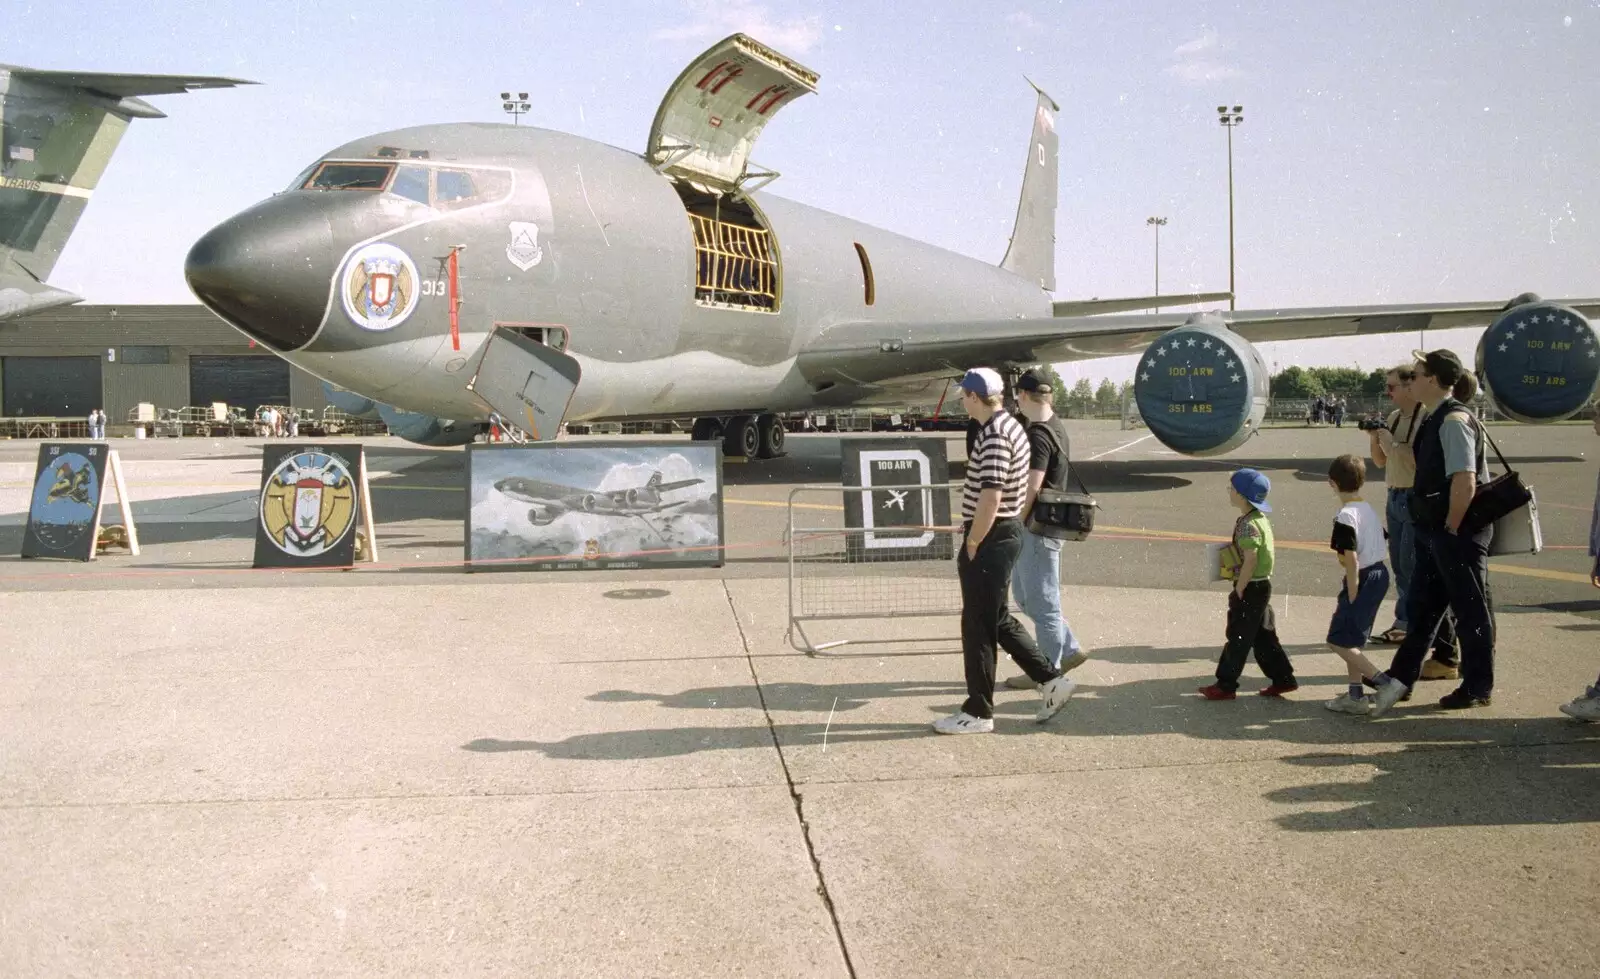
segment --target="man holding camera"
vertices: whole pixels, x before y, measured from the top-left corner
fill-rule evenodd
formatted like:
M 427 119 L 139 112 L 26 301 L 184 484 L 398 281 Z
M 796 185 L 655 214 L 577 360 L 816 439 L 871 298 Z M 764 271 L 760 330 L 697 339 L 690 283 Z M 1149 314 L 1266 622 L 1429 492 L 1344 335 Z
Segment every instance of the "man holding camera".
M 1384 468 L 1387 491 L 1386 516 L 1389 552 L 1396 588 L 1394 624 L 1375 639 L 1385 643 L 1398 643 L 1404 640 L 1410 621 L 1410 583 L 1416 559 L 1415 530 L 1411 514 L 1410 502 L 1416 476 L 1416 461 L 1413 447 L 1414 437 L 1429 414 L 1411 389 L 1416 370 L 1412 364 L 1392 369 L 1386 375 L 1386 392 L 1396 407 L 1385 420 L 1362 420 L 1361 427 L 1368 431 L 1371 457 L 1376 465 Z M 1456 679 L 1459 675 L 1459 655 L 1450 616 L 1446 615 L 1441 622 L 1430 659 L 1422 666 L 1421 679 Z

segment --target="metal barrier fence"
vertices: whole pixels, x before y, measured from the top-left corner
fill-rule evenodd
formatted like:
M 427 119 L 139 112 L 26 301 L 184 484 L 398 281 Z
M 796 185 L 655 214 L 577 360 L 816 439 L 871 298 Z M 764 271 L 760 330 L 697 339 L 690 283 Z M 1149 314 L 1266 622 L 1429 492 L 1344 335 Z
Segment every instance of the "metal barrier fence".
M 846 644 L 959 642 L 959 628 L 938 635 L 906 636 L 860 627 L 867 622 L 916 618 L 959 617 L 962 603 L 954 559 L 963 539 L 960 524 L 960 482 L 872 488 L 835 485 L 809 485 L 793 488 L 789 494 L 787 533 L 789 610 L 787 636 L 792 648 L 812 654 Z M 844 501 L 848 494 L 885 494 L 916 492 L 922 497 L 922 514 L 932 514 L 934 494 L 946 494 L 955 526 L 902 526 L 876 531 L 845 527 Z M 816 641 L 807 630 L 817 631 L 820 623 L 857 623 L 850 637 Z M 916 537 L 921 545 L 913 555 L 885 542 Z M 863 498 L 864 512 L 872 513 L 872 499 Z

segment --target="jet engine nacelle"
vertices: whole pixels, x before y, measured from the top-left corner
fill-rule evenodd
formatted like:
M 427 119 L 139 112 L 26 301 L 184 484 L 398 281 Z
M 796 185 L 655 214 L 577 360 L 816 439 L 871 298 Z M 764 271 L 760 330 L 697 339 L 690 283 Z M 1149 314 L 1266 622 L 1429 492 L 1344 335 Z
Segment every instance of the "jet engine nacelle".
M 1487 396 L 1500 412 L 1517 421 L 1533 423 L 1562 421 L 1577 413 L 1595 397 L 1600 385 L 1600 336 L 1584 316 L 1573 309 L 1539 299 L 1535 294 L 1522 295 L 1485 330 L 1476 349 L 1476 372 Z
M 548 525 L 554 521 L 556 517 L 554 512 L 550 508 L 538 506 L 534 506 L 528 510 L 528 518 L 531 523 L 536 526 L 544 526 Z
M 587 512 L 592 512 L 596 509 L 597 499 L 594 494 L 586 494 L 580 498 L 580 505 L 583 510 Z
M 1161 337 L 1143 353 L 1135 374 L 1134 394 L 1142 420 L 1158 440 L 1175 451 L 1192 456 L 1219 455 L 1233 450 L 1258 431 L 1268 404 L 1270 373 L 1253 345 L 1232 331 L 1216 314 L 1201 313 Z
M 635 506 L 640 506 L 650 504 L 657 501 L 656 494 L 650 491 L 637 488 L 626 490 L 625 498 L 628 505 Z
M 462 423 L 425 414 L 403 411 L 381 403 L 378 408 L 381 419 L 393 435 L 418 444 L 435 447 L 463 445 L 472 442 L 480 427 L 474 423 Z
M 363 395 L 337 387 L 326 381 L 322 381 L 326 401 L 335 408 L 353 417 L 375 420 L 381 418 L 377 402 Z

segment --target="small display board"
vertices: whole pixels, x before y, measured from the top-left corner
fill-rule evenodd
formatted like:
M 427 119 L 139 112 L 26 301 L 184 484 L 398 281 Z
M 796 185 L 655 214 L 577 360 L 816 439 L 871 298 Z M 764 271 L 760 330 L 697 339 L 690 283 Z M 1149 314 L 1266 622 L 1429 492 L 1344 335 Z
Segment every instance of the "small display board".
M 102 528 L 102 511 L 106 476 L 111 476 L 128 548 L 133 555 L 139 554 L 138 540 L 118 453 L 103 443 L 45 443 L 41 443 L 21 551 L 21 558 L 51 558 L 84 561 L 94 560 Z
M 582 372 L 576 359 L 539 341 L 502 326 L 492 331 L 476 372 L 468 384 L 468 390 L 508 424 L 524 432 L 531 441 L 555 440 Z
M 532 571 L 612 570 L 723 566 L 724 558 L 721 442 L 705 443 L 657 440 L 608 440 L 602 443 L 471 444 L 468 448 L 465 559 L 468 570 L 497 569 Z
M 846 439 L 841 442 L 843 485 L 848 488 L 871 488 L 871 492 L 845 492 L 845 527 L 862 532 L 846 534 L 846 557 L 852 561 L 947 560 L 954 556 L 954 535 L 933 529 L 951 526 L 951 510 L 948 490 L 925 488 L 948 482 L 949 466 L 945 438 L 909 438 L 901 439 Z
M 363 445 L 342 444 L 332 447 L 316 444 L 268 444 L 263 447 L 262 480 L 256 512 L 254 568 L 351 567 L 357 561 L 357 534 L 364 531 L 363 559 L 378 560 L 375 531 Z

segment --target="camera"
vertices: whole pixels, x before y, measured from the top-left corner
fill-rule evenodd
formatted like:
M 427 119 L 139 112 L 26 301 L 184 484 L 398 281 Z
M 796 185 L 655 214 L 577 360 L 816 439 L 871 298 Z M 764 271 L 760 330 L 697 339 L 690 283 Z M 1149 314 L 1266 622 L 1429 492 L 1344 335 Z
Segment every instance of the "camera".
M 1383 418 L 1379 416 L 1369 416 L 1363 418 L 1358 421 L 1357 426 L 1361 431 L 1376 431 L 1385 429 L 1387 427 Z

